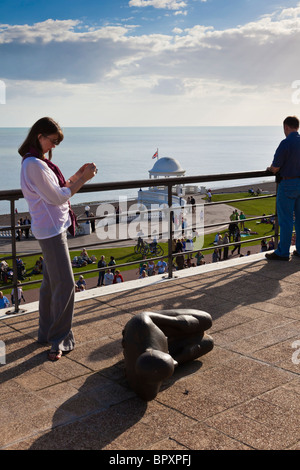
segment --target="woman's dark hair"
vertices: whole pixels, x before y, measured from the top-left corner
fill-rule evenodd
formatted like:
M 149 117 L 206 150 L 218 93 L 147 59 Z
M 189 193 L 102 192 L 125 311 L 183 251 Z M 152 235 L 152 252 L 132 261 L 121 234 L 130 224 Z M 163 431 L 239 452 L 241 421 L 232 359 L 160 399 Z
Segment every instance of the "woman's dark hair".
M 31 148 L 36 149 L 42 158 L 42 149 L 38 137 L 41 134 L 46 137 L 53 134 L 57 134 L 57 145 L 63 140 L 64 136 L 59 124 L 52 119 L 48 117 L 43 117 L 36 122 L 29 131 L 27 137 L 23 143 L 18 150 L 18 153 L 23 157 L 29 152 Z M 52 157 L 52 152 L 50 149 L 49 154 L 50 161 Z

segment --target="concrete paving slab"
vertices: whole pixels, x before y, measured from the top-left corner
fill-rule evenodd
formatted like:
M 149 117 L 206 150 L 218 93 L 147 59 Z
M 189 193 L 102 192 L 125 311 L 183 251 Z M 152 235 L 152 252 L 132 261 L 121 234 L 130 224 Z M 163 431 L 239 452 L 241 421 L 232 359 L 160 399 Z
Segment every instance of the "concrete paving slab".
M 293 260 L 289 263 L 267 262 L 262 255 L 254 255 L 246 263 L 243 258 L 206 266 L 206 269 L 185 270 L 172 280 L 158 279 L 143 284 L 132 281 L 118 290 L 100 289 L 90 298 L 86 295 L 76 300 L 73 329 L 77 343 L 74 351 L 55 363 L 48 362 L 46 353 L 50 346 L 37 344 L 36 335 L 38 324 L 37 309 L 21 315 L 2 315 L 0 319 L 0 339 L 5 346 L 6 364 L 0 365 L 0 415 L 2 430 L 0 437 L 0 449 L 7 450 L 43 449 L 102 450 L 122 452 L 140 450 L 183 452 L 207 450 L 300 449 L 299 414 L 300 378 L 300 304 L 297 299 L 297 288 L 299 280 L 299 260 Z M 121 343 L 122 330 L 129 319 L 143 310 L 160 309 L 172 307 L 203 309 L 212 315 L 213 323 L 210 333 L 215 341 L 215 348 L 206 356 L 178 368 L 153 401 L 146 403 L 137 397 L 126 381 Z

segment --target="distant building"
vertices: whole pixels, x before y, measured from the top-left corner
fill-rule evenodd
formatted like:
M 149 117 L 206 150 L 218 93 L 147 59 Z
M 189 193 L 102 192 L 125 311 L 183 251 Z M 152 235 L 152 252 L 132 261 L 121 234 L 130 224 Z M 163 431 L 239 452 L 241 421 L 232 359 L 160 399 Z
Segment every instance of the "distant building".
M 185 170 L 183 169 L 182 168 L 180 164 L 176 159 L 168 157 L 164 157 L 158 159 L 151 170 L 149 170 L 150 180 L 152 176 L 153 177 L 155 178 L 168 177 L 174 177 L 176 176 L 181 177 L 185 176 Z
M 185 176 L 185 171 L 176 159 L 168 157 L 158 158 L 151 170 L 149 170 L 149 175 L 150 179 L 176 177 L 181 177 Z M 168 193 L 167 186 L 163 186 L 153 187 L 150 186 L 148 190 L 139 190 L 138 195 L 138 202 L 149 208 L 153 204 L 168 204 Z M 185 205 L 186 201 L 183 197 L 185 193 L 185 189 L 182 184 L 178 184 L 173 190 L 172 204 L 175 205 Z

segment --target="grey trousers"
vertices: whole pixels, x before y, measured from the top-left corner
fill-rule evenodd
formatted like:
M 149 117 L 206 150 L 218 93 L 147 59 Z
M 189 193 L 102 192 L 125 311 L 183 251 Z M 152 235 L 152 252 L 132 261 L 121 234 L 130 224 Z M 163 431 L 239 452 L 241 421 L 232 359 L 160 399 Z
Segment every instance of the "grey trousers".
M 38 240 L 42 251 L 44 260 L 43 265 L 43 279 L 40 290 L 39 307 L 39 322 L 38 341 L 43 343 L 46 342 L 50 343 L 54 349 L 58 350 L 67 351 L 74 349 L 75 342 L 72 330 L 75 290 L 75 285 L 71 262 L 68 249 L 67 238 L 66 232 L 48 239 Z

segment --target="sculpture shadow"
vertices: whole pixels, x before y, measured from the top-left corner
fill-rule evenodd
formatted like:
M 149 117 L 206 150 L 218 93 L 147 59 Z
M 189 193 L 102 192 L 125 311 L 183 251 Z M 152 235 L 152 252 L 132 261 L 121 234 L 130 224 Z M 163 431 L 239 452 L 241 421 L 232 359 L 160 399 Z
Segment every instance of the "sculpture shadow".
M 145 415 L 149 406 L 148 402 L 138 397 L 129 385 L 125 374 L 124 361 L 122 360 L 112 366 L 92 374 L 88 377 L 75 395 L 61 404 L 53 415 L 52 426 L 51 430 L 38 438 L 31 444 L 30 450 L 120 450 L 128 445 L 131 433 L 132 428 L 139 427 L 139 423 Z M 161 391 L 171 387 L 176 381 L 185 376 L 196 372 L 202 365 L 201 361 L 195 360 L 177 368 L 172 376 L 162 384 Z
M 128 430 L 136 425 L 146 413 L 149 401 L 154 399 L 159 392 L 170 387 L 178 380 L 186 375 L 194 373 L 201 367 L 202 362 L 193 360 L 209 351 L 213 346 L 212 339 L 203 332 L 212 324 L 208 313 L 191 310 L 164 311 L 163 313 L 145 312 L 132 318 L 124 327 L 122 343 L 124 358 L 111 366 L 89 376 L 74 396 L 62 403 L 53 416 L 52 429 L 31 444 L 30 450 L 95 450 L 116 448 L 120 446 L 118 438 L 124 434 L 121 438 L 121 446 Z M 91 352 L 89 358 L 92 360 L 107 351 L 107 344 Z M 166 331 L 173 336 L 169 340 L 165 335 Z M 114 343 L 110 348 L 110 352 L 117 348 Z M 129 443 L 124 441 L 125 448 Z

